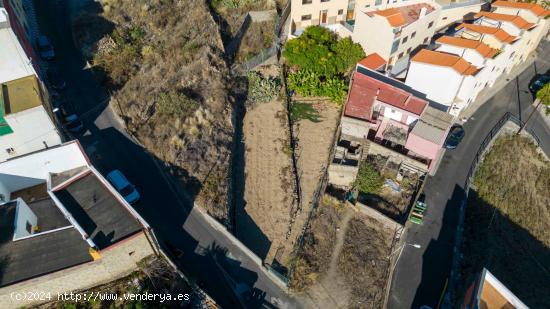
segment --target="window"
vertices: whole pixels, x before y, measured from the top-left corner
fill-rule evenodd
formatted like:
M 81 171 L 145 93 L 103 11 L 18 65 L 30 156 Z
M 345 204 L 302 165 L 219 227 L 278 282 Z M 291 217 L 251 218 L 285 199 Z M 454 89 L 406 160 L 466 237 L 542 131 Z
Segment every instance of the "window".
M 492 67 L 491 73 L 492 72 L 494 72 L 495 68 L 496 67 Z
M 402 44 L 403 44 L 407 42 L 408 38 L 406 35 L 402 40 Z
M 311 4 L 312 2 L 312 0 L 302 0 L 302 4 L 304 5 L 305 4 Z
M 411 48 L 410 46 L 407 50 L 407 54 L 410 54 L 411 50 Z
M 307 15 L 303 15 L 301 18 L 302 22 L 303 21 L 311 20 L 312 16 L 313 15 L 309 14 Z
M 510 59 L 515 55 L 515 51 L 510 54 Z
M 426 37 L 423 41 L 424 45 L 425 44 L 428 42 L 429 38 L 430 37 Z
M 416 31 L 411 34 L 411 39 L 415 37 L 416 33 Z
M 434 22 L 433 21 L 428 24 L 428 28 L 431 28 L 432 27 Z
M 399 46 L 400 40 L 395 40 L 392 45 L 391 51 L 390 53 L 392 54 L 397 51 L 397 50 Z
M 343 15 L 343 9 L 339 9 L 338 11 L 338 15 Z
M 398 56 L 398 59 L 402 58 L 404 54 L 402 51 Z
M 30 234 L 32 234 L 32 226 L 30 222 L 26 221 L 26 231 Z
M 331 0 L 321 0 L 321 2 L 329 2 Z
M 14 148 L 10 148 L 12 147 L 8 148 L 7 147 L 6 152 L 11 155 L 14 154 L 15 154 L 15 152 Z
M 442 20 L 447 20 L 448 17 L 443 17 Z
M 375 5 L 378 6 L 376 5 L 381 5 L 382 4 L 382 0 L 375 0 Z

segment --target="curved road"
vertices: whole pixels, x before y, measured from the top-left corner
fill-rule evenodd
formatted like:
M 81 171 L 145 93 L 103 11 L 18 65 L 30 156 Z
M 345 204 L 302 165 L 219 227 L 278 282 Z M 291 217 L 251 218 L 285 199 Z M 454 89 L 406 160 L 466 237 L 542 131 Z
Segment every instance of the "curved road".
M 418 308 L 424 304 L 436 309 L 451 269 L 459 207 L 465 197 L 464 186 L 469 169 L 481 142 L 499 119 L 508 111 L 525 122 L 532 109 L 533 98 L 527 88 L 534 75 L 547 72 L 550 68 L 550 42 L 542 41 L 538 49 L 538 55 L 533 65 L 529 67 L 481 106 L 464 125 L 466 136 L 457 149 L 446 152 L 435 176 L 427 178 L 425 186 L 426 201 L 431 210 L 421 226 L 411 224 L 405 237 L 406 243 L 422 245 L 419 250 L 411 246 L 406 246 L 395 269 L 388 307 L 393 309 Z M 543 151 L 550 156 L 550 130 L 539 113 L 535 113 L 527 125 L 539 137 Z
M 104 174 L 117 167 L 138 187 L 143 199 L 134 207 L 154 229 L 162 245 L 168 247 L 179 256 L 176 262 L 181 270 L 196 280 L 199 285 L 223 307 L 227 308 L 292 307 L 292 302 L 283 290 L 266 275 L 259 265 L 230 240 L 222 231 L 212 228 L 204 216 L 195 209 L 192 201 L 184 201 L 165 180 L 159 170 L 151 155 L 128 137 L 118 119 L 107 105 L 108 96 L 95 79 L 77 48 L 73 45 L 70 16 L 80 8 L 74 5 L 88 3 L 93 5 L 93 1 L 73 0 L 34 0 L 40 31 L 49 36 L 55 48 L 57 58 L 56 63 L 67 82 L 67 88 L 63 94 L 64 99 L 72 106 L 84 121 L 87 132 L 78 138 L 95 167 Z

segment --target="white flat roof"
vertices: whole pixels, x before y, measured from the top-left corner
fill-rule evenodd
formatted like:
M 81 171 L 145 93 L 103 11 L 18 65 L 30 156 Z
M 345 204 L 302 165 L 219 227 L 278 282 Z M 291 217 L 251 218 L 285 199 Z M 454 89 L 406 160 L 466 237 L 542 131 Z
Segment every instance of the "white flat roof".
M 36 75 L 30 60 L 26 55 L 17 38 L 11 28 L 1 28 L 0 33 L 0 83 L 2 83 L 31 75 Z M 0 21 L 4 18 L 6 13 L 5 9 L 0 9 Z

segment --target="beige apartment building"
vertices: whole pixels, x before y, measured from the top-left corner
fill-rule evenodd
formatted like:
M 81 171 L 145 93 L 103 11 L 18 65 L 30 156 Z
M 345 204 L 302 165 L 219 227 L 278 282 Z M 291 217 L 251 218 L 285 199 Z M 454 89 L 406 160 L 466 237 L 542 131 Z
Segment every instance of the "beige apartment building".
M 289 37 L 293 38 L 299 36 L 308 26 L 321 25 L 333 31 L 341 37 L 350 37 L 362 46 L 367 55 L 374 55 L 385 60 L 384 69 L 392 68 L 392 75 L 398 75 L 406 69 L 410 54 L 421 45 L 429 44 L 435 31 L 440 29 L 442 25 L 462 20 L 465 14 L 474 14 L 480 11 L 482 0 L 467 0 L 454 2 L 450 5 L 447 0 L 292 0 L 291 5 Z

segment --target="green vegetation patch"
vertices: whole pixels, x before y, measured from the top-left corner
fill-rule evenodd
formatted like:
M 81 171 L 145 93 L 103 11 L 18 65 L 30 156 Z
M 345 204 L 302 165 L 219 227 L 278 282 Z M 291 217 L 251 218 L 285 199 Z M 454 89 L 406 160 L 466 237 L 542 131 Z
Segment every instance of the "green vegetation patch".
M 384 179 L 372 164 L 366 161 L 363 161 L 360 166 L 354 185 L 360 192 L 367 194 L 374 194 L 379 192 L 384 182 Z
M 248 100 L 254 103 L 267 103 L 271 101 L 277 97 L 279 93 L 281 88 L 281 84 L 279 79 L 277 78 L 264 77 L 260 74 L 256 72 L 251 72 L 247 74 L 248 80 Z
M 550 83 L 549 83 L 544 86 L 544 87 L 537 91 L 536 95 L 537 99 L 541 100 L 543 105 L 545 106 L 545 111 L 546 115 L 550 115 Z
M 286 43 L 283 55 L 289 64 L 293 66 L 294 72 L 290 73 L 288 77 L 288 84 L 290 89 L 293 89 L 303 96 L 322 96 L 330 98 L 332 102 L 342 103 L 346 96 L 348 89 L 348 84 L 346 76 L 359 60 L 365 56 L 363 49 L 359 44 L 353 42 L 350 38 L 338 39 L 336 35 L 326 28 L 318 26 L 307 27 L 302 35 L 295 39 L 290 40 Z
M 316 123 L 322 121 L 318 111 L 314 108 L 312 104 L 307 103 L 293 102 L 291 105 L 291 116 L 293 121 L 296 122 L 302 120 L 308 120 Z
M 157 112 L 163 115 L 171 115 L 179 117 L 184 117 L 189 116 L 196 111 L 199 106 L 199 102 L 186 96 L 185 94 L 174 91 L 167 92 L 162 92 L 158 94 L 157 99 Z

